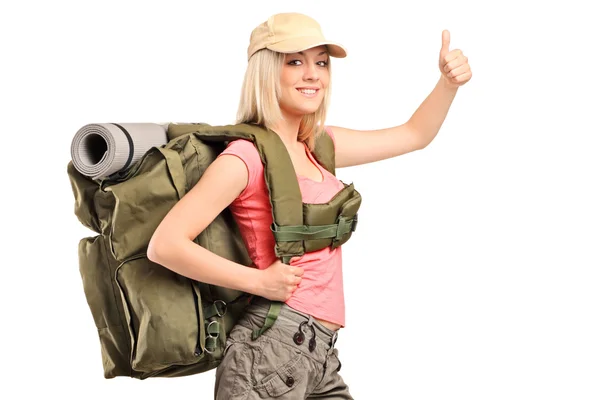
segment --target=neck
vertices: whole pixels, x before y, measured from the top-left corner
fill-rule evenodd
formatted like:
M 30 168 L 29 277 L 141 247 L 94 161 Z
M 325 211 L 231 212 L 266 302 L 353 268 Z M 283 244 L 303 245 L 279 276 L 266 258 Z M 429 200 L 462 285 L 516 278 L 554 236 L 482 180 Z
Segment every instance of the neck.
M 284 144 L 288 149 L 292 149 L 297 148 L 298 143 L 298 134 L 301 120 L 303 116 L 290 115 L 282 111 L 284 119 L 275 124 L 271 129 L 279 135 Z

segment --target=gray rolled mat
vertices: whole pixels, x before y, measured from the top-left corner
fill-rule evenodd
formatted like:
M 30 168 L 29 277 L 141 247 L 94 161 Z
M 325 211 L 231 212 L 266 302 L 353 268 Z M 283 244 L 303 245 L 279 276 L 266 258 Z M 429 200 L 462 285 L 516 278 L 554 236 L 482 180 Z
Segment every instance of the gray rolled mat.
M 167 130 L 168 124 L 146 123 L 101 123 L 99 124 L 88 124 L 78 130 L 71 143 L 71 156 L 74 167 L 82 174 L 95 179 L 105 178 L 132 165 L 138 160 L 153 146 L 159 147 L 167 143 Z

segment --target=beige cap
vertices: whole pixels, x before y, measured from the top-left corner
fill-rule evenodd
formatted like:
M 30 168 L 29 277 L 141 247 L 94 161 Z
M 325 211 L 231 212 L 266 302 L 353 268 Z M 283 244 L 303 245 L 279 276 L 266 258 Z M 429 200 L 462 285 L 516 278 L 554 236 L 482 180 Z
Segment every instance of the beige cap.
M 281 13 L 272 16 L 253 30 L 250 37 L 250 43 L 248 49 L 248 60 L 256 51 L 266 48 L 277 52 L 286 53 L 292 53 L 302 51 L 314 47 L 322 45 L 327 45 L 331 57 L 346 58 L 346 51 L 344 47 L 339 44 L 326 40 L 323 35 L 319 24 L 312 18 L 300 13 Z

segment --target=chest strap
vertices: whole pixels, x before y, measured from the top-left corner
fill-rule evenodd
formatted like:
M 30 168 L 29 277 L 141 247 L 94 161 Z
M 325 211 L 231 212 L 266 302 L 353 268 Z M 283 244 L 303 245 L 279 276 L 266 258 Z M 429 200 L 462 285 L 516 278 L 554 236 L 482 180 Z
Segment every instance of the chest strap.
M 275 222 L 271 226 L 271 230 L 275 237 L 276 241 L 299 241 L 323 239 L 330 239 L 339 240 L 345 235 L 356 230 L 358 219 L 356 214 L 353 218 L 347 218 L 340 216 L 337 224 L 323 225 L 314 225 L 278 226 Z

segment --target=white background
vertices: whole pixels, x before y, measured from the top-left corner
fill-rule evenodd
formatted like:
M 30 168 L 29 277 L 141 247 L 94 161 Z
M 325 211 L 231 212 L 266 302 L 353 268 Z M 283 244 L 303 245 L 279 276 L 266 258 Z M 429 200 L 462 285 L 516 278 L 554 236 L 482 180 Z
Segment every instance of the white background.
M 216 125 L 233 122 L 246 63 L 246 50 L 250 31 L 274 12 L 303 11 L 319 21 L 326 36 L 347 46 L 348 58 L 332 60 L 333 98 L 328 124 L 360 129 L 374 129 L 403 124 L 436 85 L 443 28 L 451 32 L 450 49 L 460 48 L 469 59 L 474 78 L 460 89 L 436 139 L 426 149 L 372 164 L 338 170 L 340 179 L 354 182 L 364 198 L 357 232 L 343 252 L 348 326 L 341 331 L 338 346 L 343 365 L 341 373 L 356 399 L 600 399 L 600 250 L 599 139 L 598 19 L 590 2 L 499 2 L 437 1 L 401 2 L 241 1 L 103 2 L 4 2 L 0 7 L 2 163 L 2 272 L 1 311 L 2 398 L 171 398 L 212 399 L 214 372 L 174 379 L 104 379 L 96 330 L 84 296 L 77 260 L 77 241 L 94 233 L 81 226 L 73 212 L 74 200 L 66 172 L 72 137 L 83 124 L 102 122 L 206 122 Z

